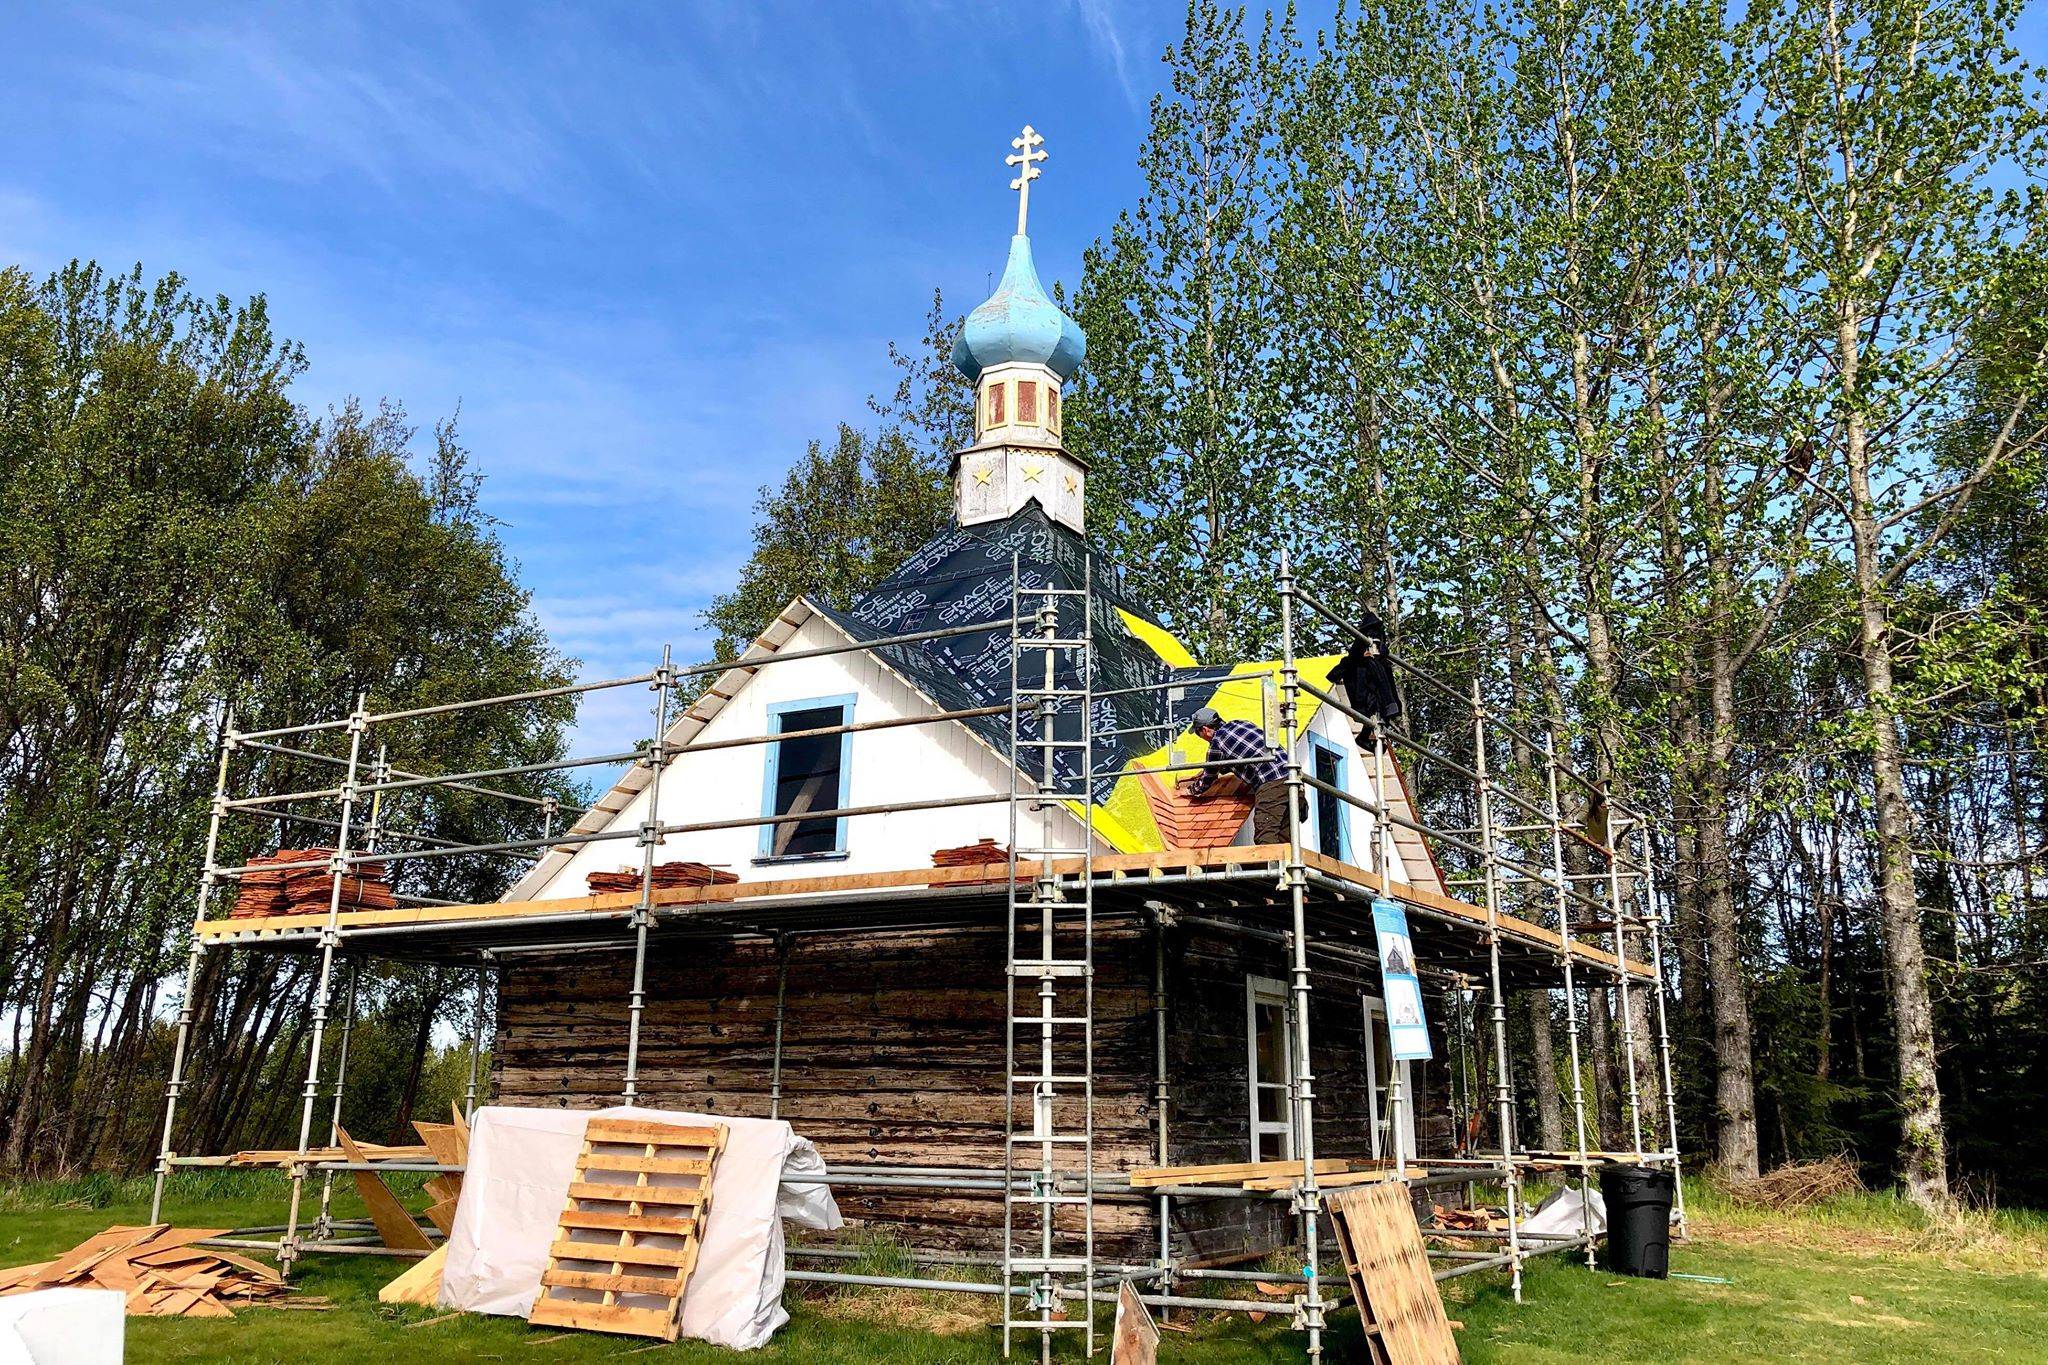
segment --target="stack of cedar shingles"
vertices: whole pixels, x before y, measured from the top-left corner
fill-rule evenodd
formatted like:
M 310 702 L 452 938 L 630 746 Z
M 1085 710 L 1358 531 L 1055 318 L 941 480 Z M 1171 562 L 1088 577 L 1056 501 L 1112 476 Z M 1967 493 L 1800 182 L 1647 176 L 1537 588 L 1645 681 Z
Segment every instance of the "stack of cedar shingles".
M 239 878 L 237 898 L 231 913 L 231 918 L 246 918 L 285 913 L 289 905 L 286 884 L 287 876 L 300 865 L 308 867 L 325 867 L 332 851 L 320 848 L 285 848 L 271 854 L 255 856 L 249 860 L 249 869 Z
M 279 914 L 323 912 L 329 908 L 334 883 L 330 863 L 334 849 L 314 847 L 282 850 L 250 859 L 251 871 L 242 874 L 231 918 L 248 918 Z M 388 909 L 396 903 L 383 865 L 369 864 L 356 867 L 342 879 L 342 911 Z
M 737 874 L 696 862 L 675 861 L 654 865 L 652 878 L 653 886 L 657 889 L 729 884 L 739 881 Z M 587 875 L 586 882 L 591 893 L 637 892 L 641 888 L 642 874 L 638 869 L 623 868 L 616 872 L 593 872 Z
M 982 838 L 976 844 L 936 850 L 933 855 L 933 866 L 941 868 L 989 866 L 992 873 L 981 881 L 1000 881 L 1008 876 L 1009 850 L 999 845 L 991 838 Z M 999 865 L 1004 869 L 1000 874 L 992 870 Z
M 1231 845 L 1251 814 L 1253 802 L 1243 783 L 1231 775 L 1220 775 L 1200 797 L 1191 797 L 1181 791 L 1178 783 L 1140 769 L 1138 775 L 1166 849 L 1200 849 Z
M 982 838 L 972 845 L 936 850 L 933 854 L 933 865 L 940 868 L 1001 863 L 1007 863 L 1010 857 L 1008 850 L 998 845 L 993 838 Z
M 115 1290 L 125 1294 L 128 1315 L 233 1318 L 232 1307 L 271 1302 L 278 1306 L 325 1308 L 326 1300 L 295 1297 L 284 1302 L 290 1290 L 274 1270 L 231 1253 L 193 1245 L 204 1239 L 225 1235 L 224 1230 L 178 1228 L 161 1224 L 145 1226 L 116 1226 L 87 1240 L 55 1260 L 0 1272 L 0 1297 L 62 1286 Z

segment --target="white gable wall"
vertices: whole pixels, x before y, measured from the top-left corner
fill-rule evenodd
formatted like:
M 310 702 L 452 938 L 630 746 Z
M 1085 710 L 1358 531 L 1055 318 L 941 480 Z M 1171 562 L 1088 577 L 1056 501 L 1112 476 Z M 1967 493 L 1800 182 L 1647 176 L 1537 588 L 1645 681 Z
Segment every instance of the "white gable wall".
M 1340 786 L 1366 800 L 1372 800 L 1376 768 L 1372 756 L 1359 748 L 1353 720 L 1328 705 L 1318 706 L 1300 742 L 1298 754 L 1305 773 L 1315 775 L 1312 736 L 1338 751 L 1344 761 Z M 1442 890 L 1419 835 L 1394 826 L 1387 841 L 1388 870 L 1391 880 Z M 1379 822 L 1372 812 L 1345 803 L 1341 818 L 1347 823 L 1345 860 L 1356 866 L 1371 869 Z M 1388 800 L 1396 814 L 1413 819 L 1391 757 L 1385 765 Z M 1318 790 L 1308 788 L 1312 816 L 1304 830 L 1304 841 L 1311 847 L 1317 847 Z
M 669 835 L 658 849 L 656 861 L 689 860 L 722 867 L 752 881 L 929 867 L 934 850 L 991 838 L 1008 845 L 1007 766 L 959 721 L 944 721 L 850 735 L 846 806 L 857 807 L 982 794 L 998 797 L 987 804 L 848 817 L 844 857 L 760 862 L 761 825 Z M 705 743 L 770 733 L 772 705 L 853 695 L 852 724 L 938 713 L 936 707 L 868 651 L 771 663 L 757 671 L 688 743 Z M 775 746 L 761 744 L 678 755 L 661 775 L 659 820 L 665 824 L 691 824 L 760 817 L 764 812 L 766 766 Z M 528 895 L 536 899 L 584 895 L 587 873 L 639 867 L 642 852 L 633 838 L 588 843 Z M 846 638 L 823 617 L 811 616 L 777 649 L 785 653 L 842 646 Z M 641 790 L 614 818 L 611 829 L 636 829 L 647 820 L 647 791 Z M 1078 847 L 1079 820 L 1059 810 L 1051 842 Z M 1034 847 L 1039 836 L 1026 833 L 1023 844 Z

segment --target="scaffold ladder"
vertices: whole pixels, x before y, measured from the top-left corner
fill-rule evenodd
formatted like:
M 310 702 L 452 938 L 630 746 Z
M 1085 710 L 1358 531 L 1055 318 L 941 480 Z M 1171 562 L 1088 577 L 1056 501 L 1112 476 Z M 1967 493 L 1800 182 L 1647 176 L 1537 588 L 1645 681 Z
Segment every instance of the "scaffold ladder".
M 1015 1332 L 1037 1333 L 1041 1360 L 1049 1360 L 1056 1331 L 1079 1329 L 1092 1356 L 1094 1336 L 1090 1299 L 1095 1269 L 1093 1211 L 1093 946 L 1092 852 L 1086 817 L 1092 783 L 1092 556 L 1078 588 L 1026 587 L 1015 559 L 1012 566 L 1010 755 L 1004 1182 L 1004 1355 L 1009 1357 Z M 1062 847 L 1062 807 L 1083 811 L 1078 839 Z M 1077 859 L 1081 875 L 1065 884 L 1055 866 Z M 1074 1299 L 1071 1317 L 1062 1310 L 1063 1296 Z

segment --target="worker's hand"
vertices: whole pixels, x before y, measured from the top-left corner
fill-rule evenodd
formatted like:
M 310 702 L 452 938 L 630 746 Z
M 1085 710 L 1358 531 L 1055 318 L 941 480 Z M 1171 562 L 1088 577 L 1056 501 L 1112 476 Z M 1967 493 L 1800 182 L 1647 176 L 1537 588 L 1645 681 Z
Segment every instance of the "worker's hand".
M 1176 784 L 1177 789 L 1182 795 L 1193 796 L 1196 792 L 1196 786 L 1197 778 L 1190 777 L 1179 780 Z

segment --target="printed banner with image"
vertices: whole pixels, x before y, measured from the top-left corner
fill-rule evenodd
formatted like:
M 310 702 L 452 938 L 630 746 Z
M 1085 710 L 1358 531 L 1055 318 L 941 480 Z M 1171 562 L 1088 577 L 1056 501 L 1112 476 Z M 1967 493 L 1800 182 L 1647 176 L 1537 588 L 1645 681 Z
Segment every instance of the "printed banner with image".
M 1391 900 L 1377 899 L 1372 905 L 1381 969 L 1385 1010 L 1393 1058 L 1403 1060 L 1428 1059 L 1433 1055 L 1415 963 L 1414 951 L 1404 908 Z

